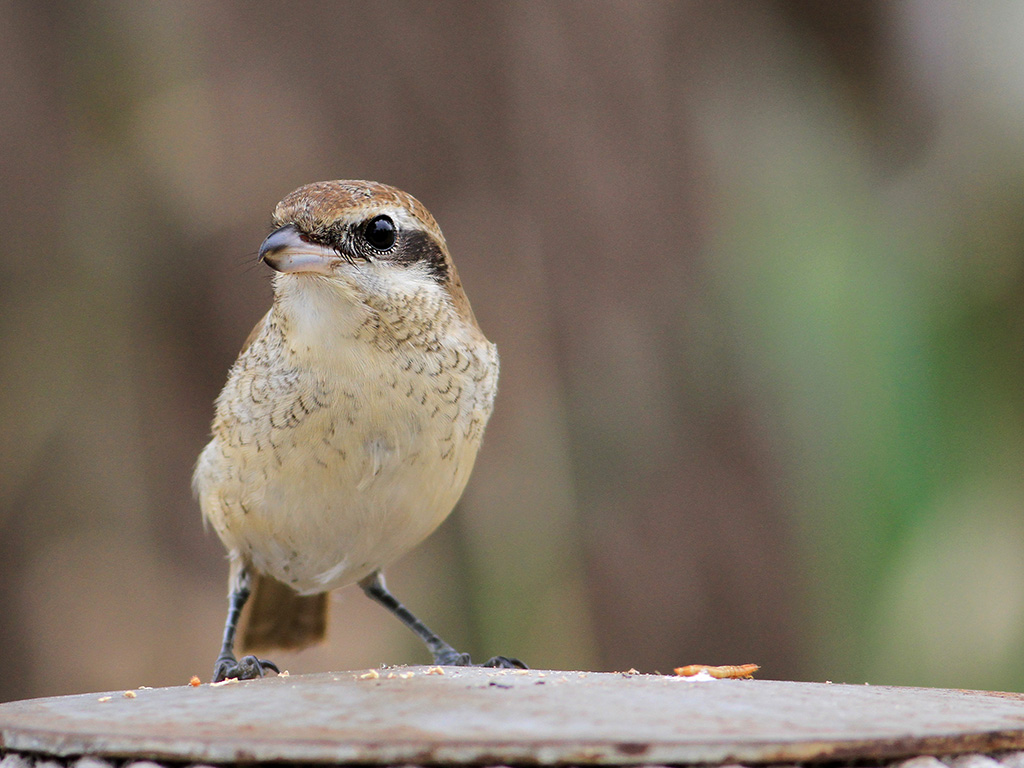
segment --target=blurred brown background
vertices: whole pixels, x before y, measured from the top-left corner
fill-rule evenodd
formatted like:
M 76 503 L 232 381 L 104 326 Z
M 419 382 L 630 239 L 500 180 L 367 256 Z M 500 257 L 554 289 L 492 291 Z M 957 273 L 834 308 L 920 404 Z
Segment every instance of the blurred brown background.
M 480 657 L 511 653 L 538 667 L 669 671 L 679 663 L 761 663 L 763 677 L 1024 690 L 1024 481 L 1024 46 L 1024 5 L 1011 2 L 729 2 L 55 3 L 0 1 L 0 199 L 4 220 L 0 267 L 0 699 L 186 682 L 211 673 L 226 607 L 226 564 L 217 537 L 203 530 L 189 487 L 191 467 L 208 434 L 213 400 L 247 332 L 269 305 L 269 275 L 254 259 L 276 201 L 303 182 L 334 178 L 375 178 L 416 194 L 441 222 L 481 324 L 503 354 L 501 394 L 476 471 L 458 511 L 425 545 L 389 571 L 392 589 L 448 639 Z M 353 588 L 334 594 L 331 642 L 319 650 L 273 657 L 294 672 L 428 661 L 413 636 Z

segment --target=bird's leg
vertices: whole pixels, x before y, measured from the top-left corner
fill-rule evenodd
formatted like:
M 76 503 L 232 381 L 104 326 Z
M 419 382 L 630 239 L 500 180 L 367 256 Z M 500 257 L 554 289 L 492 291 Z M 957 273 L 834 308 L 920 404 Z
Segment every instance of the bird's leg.
M 250 594 L 250 575 L 247 568 L 243 568 L 236 579 L 229 598 L 229 609 L 224 631 L 221 651 L 216 661 L 212 682 L 220 682 L 228 678 L 235 678 L 241 680 L 253 679 L 264 676 L 267 668 L 279 673 L 278 667 L 272 662 L 260 659 L 253 655 L 247 655 L 238 660 L 234 655 L 233 649 L 237 627 L 242 610 Z
M 436 664 L 451 666 L 473 666 L 527 669 L 526 665 L 518 659 L 501 656 L 497 656 L 480 665 L 473 665 L 469 654 L 459 652 L 432 631 L 387 590 L 382 573 L 376 571 L 358 583 L 366 595 L 386 608 L 417 635 L 427 646 Z

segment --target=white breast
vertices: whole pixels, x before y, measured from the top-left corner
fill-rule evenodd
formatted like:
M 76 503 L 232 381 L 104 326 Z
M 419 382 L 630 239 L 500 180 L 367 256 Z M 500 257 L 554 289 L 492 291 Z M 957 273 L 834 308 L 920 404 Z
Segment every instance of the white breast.
M 494 399 L 498 360 L 493 346 L 466 332 L 450 314 L 436 314 L 429 325 L 438 330 L 428 344 L 394 343 L 404 335 L 381 329 L 382 318 L 358 302 L 337 302 L 336 285 L 311 283 L 305 277 L 307 292 L 298 309 L 287 314 L 270 313 L 260 335 L 238 360 L 219 399 L 214 438 L 201 455 L 194 479 L 204 512 L 231 552 L 257 568 L 305 593 L 318 592 L 355 581 L 401 556 L 434 530 L 450 512 L 468 480 Z

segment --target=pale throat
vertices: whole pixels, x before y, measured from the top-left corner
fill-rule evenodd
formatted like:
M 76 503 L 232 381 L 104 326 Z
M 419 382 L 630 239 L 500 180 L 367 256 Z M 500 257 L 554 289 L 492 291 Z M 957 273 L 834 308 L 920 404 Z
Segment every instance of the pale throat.
M 360 267 L 354 274 L 333 278 L 309 274 L 275 275 L 275 310 L 286 325 L 290 351 L 300 356 L 331 357 L 331 350 L 342 351 L 354 341 L 372 342 L 375 346 L 392 349 L 407 344 L 436 343 L 458 326 L 456 313 L 447 292 L 426 269 L 417 265 L 401 266 L 375 264 Z

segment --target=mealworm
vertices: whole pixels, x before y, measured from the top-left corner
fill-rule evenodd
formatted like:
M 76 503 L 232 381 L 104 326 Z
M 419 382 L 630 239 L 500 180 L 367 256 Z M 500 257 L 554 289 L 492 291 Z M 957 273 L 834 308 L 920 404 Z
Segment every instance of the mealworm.
M 675 674 L 679 676 L 693 676 L 703 672 L 717 679 L 748 679 L 759 669 L 759 665 L 753 664 L 714 666 L 694 664 L 680 667 L 674 669 Z

